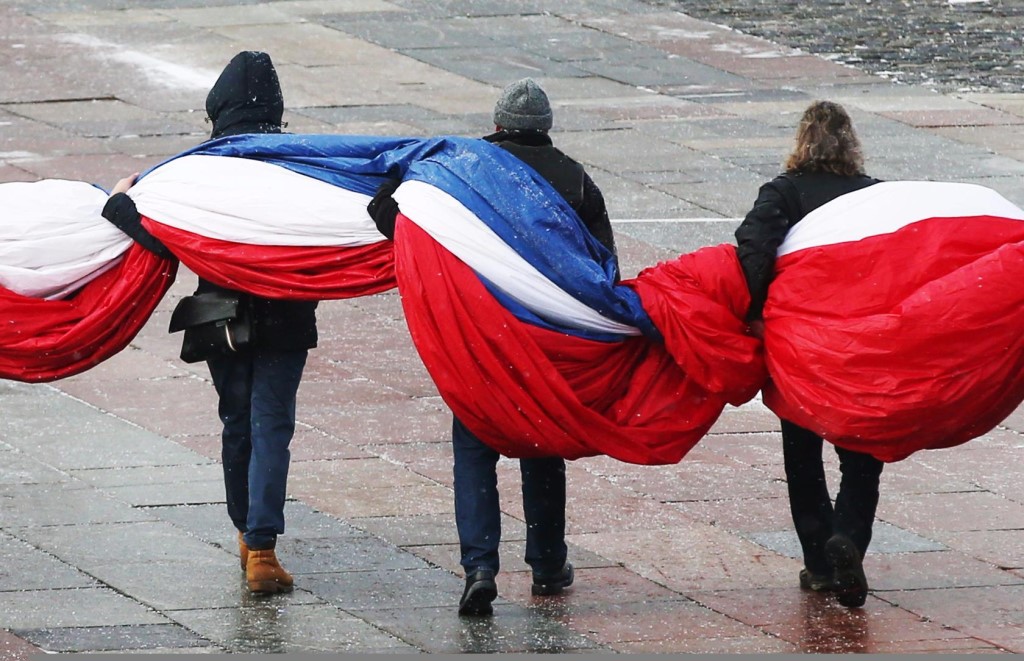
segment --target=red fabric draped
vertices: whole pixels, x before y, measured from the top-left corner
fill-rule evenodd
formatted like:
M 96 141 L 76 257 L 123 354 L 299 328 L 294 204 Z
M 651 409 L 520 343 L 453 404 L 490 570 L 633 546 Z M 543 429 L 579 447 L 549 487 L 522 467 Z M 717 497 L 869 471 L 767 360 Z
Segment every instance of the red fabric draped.
M 665 344 L 637 337 L 618 342 L 598 342 L 551 331 L 520 322 L 492 297 L 473 272 L 407 219 L 399 215 L 395 245 L 396 270 L 406 316 L 416 347 L 443 397 L 458 418 L 491 447 L 511 457 L 562 456 L 570 459 L 600 454 L 636 464 L 677 463 L 706 433 L 728 402 L 739 403 L 752 397 L 765 378 L 758 341 L 744 335 L 740 317 L 748 302 L 744 280 L 731 246 L 707 249 L 647 271 L 632 282 L 656 321 L 677 316 L 677 320 L 664 325 Z M 692 325 L 685 323 L 690 316 L 701 321 Z
M 177 261 L 162 259 L 133 243 L 119 264 L 85 285 L 73 295 L 60 300 L 47 300 L 25 297 L 0 286 L 0 378 L 26 382 L 48 382 L 83 372 L 117 353 L 128 344 L 146 322 L 175 278 Z
M 385 291 L 395 286 L 392 244 L 388 240 L 358 247 L 267 246 L 221 241 L 185 231 L 143 217 L 143 226 L 164 243 L 190 269 L 202 278 L 231 289 L 246 291 L 262 297 L 297 300 L 320 300 L 352 298 Z
M 918 450 L 955 446 L 990 430 L 1014 410 L 1024 397 L 1024 221 L 985 217 L 924 220 L 887 235 L 800 251 L 780 258 L 765 310 L 765 348 L 772 381 L 765 387 L 764 402 L 779 415 L 818 433 L 834 444 L 893 462 Z

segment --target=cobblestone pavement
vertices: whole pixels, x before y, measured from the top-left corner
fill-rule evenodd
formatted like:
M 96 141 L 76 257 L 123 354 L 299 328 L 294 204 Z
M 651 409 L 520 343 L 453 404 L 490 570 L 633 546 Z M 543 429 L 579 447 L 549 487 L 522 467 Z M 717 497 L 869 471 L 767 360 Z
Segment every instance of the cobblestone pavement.
M 852 0 L 731 0 L 724 2 L 701 0 L 665 0 L 661 3 L 697 17 L 794 48 L 801 49 L 902 83 L 917 84 L 943 91 L 994 91 L 1019 92 L 1024 89 L 1024 3 L 1020 0 Z
M 1024 410 L 1017 411 L 986 436 L 951 450 L 920 453 L 886 468 L 874 539 L 865 565 L 873 590 L 864 609 L 851 611 L 798 588 L 799 553 L 788 512 L 777 419 L 757 401 L 727 410 L 705 439 L 677 466 L 641 467 L 597 457 L 569 463 L 568 538 L 578 581 L 565 595 L 547 600 L 531 596 L 517 464 L 499 462 L 503 514 L 502 567 L 495 617 L 470 621 L 455 614 L 462 581 L 453 516 L 450 415 L 414 351 L 395 292 L 319 305 L 320 346 L 311 353 L 299 397 L 282 560 L 297 578 L 294 594 L 253 600 L 240 576 L 234 535 L 225 513 L 215 395 L 206 368 L 179 361 L 180 338 L 166 333 L 170 310 L 196 283 L 185 271 L 128 349 L 86 373 L 49 384 L 0 383 L 0 660 L 20 660 L 41 649 L 58 652 L 873 652 L 1024 652 L 1024 496 L 1020 487 Z M 240 49 L 270 51 L 282 77 L 290 131 L 388 135 L 481 134 L 489 129 L 494 100 L 504 83 L 527 74 L 540 80 L 555 104 L 555 142 L 586 165 L 608 200 L 624 275 L 707 244 L 726 242 L 763 181 L 777 172 L 807 102 L 824 96 L 846 104 L 862 132 L 871 173 L 879 177 L 970 181 L 990 187 L 1024 205 L 1024 95 L 1006 92 L 940 94 L 932 87 L 894 82 L 752 35 L 726 29 L 653 2 L 601 0 L 6 0 L 0 8 L 0 182 L 69 177 L 107 186 L 204 140 L 203 100 L 219 69 Z

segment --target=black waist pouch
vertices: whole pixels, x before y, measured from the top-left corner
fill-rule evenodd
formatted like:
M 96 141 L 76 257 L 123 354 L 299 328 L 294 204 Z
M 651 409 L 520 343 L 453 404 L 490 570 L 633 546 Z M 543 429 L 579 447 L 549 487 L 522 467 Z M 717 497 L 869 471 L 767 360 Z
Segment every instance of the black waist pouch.
M 168 332 L 185 331 L 180 357 L 184 362 L 193 363 L 219 356 L 247 350 L 253 342 L 253 306 L 251 297 L 235 293 L 207 292 L 183 298 L 172 313 Z

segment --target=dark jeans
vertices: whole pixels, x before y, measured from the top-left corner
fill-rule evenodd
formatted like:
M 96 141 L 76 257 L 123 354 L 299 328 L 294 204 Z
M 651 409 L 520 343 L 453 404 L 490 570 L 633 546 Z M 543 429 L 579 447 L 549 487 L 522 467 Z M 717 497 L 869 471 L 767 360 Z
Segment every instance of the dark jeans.
M 261 549 L 274 548 L 277 535 L 284 533 L 284 508 L 290 456 L 289 445 L 295 429 L 296 396 L 308 351 L 275 351 L 257 350 L 249 354 L 220 357 L 207 361 L 219 398 L 219 416 L 224 425 L 222 436 L 222 455 L 228 514 L 250 548 Z
M 879 482 L 884 463 L 869 455 L 835 447 L 840 462 L 841 480 L 834 507 L 830 499 L 822 458 L 824 440 L 813 432 L 782 419 L 783 450 L 792 517 L 803 551 L 805 567 L 814 574 L 830 574 L 831 570 L 824 553 L 825 542 L 834 534 L 843 534 L 854 543 L 863 558 L 871 539 L 873 522 L 879 497 Z
M 461 563 L 467 575 L 478 569 L 489 569 L 497 573 L 500 567 L 498 549 L 501 532 L 501 516 L 496 469 L 499 453 L 485 445 L 456 418 L 453 424 L 455 514 L 461 549 Z M 520 459 L 523 503 L 527 527 L 525 560 L 537 575 L 551 575 L 560 571 L 566 560 L 565 527 L 566 486 L 564 459 L 556 458 Z

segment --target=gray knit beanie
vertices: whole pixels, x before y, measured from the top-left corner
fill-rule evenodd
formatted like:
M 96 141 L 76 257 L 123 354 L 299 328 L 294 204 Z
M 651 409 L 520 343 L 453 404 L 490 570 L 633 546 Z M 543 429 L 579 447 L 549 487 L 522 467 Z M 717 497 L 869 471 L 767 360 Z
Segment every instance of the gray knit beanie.
M 552 112 L 547 95 L 539 85 L 531 78 L 525 78 L 509 84 L 503 91 L 496 104 L 493 117 L 496 125 L 508 130 L 533 130 L 546 131 L 552 128 Z

